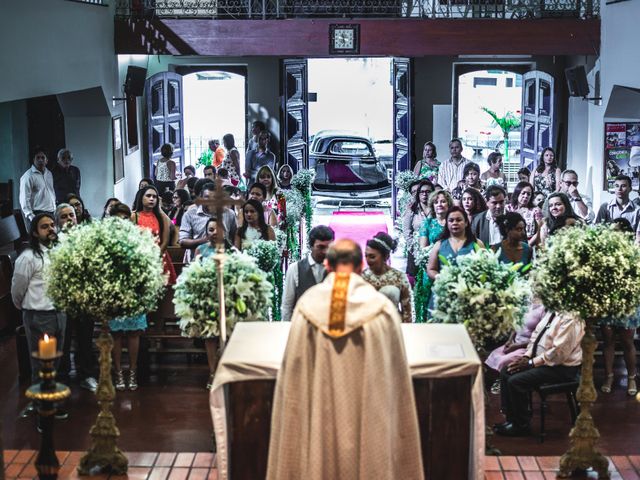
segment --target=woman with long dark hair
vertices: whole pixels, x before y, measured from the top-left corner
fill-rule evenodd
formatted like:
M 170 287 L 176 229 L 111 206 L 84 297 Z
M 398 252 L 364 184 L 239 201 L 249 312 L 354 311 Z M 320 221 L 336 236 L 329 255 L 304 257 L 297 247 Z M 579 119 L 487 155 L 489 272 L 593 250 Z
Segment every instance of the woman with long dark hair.
M 131 216 L 131 220 L 140 227 L 149 229 L 155 237 L 160 248 L 163 261 L 165 274 L 168 274 L 168 284 L 172 285 L 176 283 L 176 274 L 170 257 L 166 249 L 169 244 L 171 229 L 171 223 L 167 215 L 161 211 L 158 190 L 153 186 L 148 186 L 138 191 L 136 195 L 134 211 Z
M 522 264 L 523 267 L 531 263 L 533 259 L 533 250 L 527 242 L 526 231 L 526 224 L 524 219 L 518 212 L 507 212 L 495 219 L 503 239 L 499 245 L 492 245 L 493 250 L 500 250 L 499 259 L 501 263 Z
M 475 188 L 469 187 L 463 191 L 461 199 L 461 206 L 465 211 L 470 222 L 472 222 L 474 216 L 487 210 L 486 202 L 482 194 Z
M 273 228 L 266 223 L 264 217 L 264 211 L 261 202 L 250 198 L 244 205 L 242 209 L 242 214 L 243 220 L 242 225 L 238 230 L 236 234 L 235 245 L 239 250 L 243 250 L 249 247 L 253 241 L 260 239 L 265 240 L 270 240 L 275 241 L 276 237 Z
M 555 192 L 548 196 L 544 204 L 543 211 L 543 218 L 540 230 L 539 242 L 542 247 L 549 235 L 566 225 L 572 225 L 581 221 L 574 211 L 567 195 L 561 192 Z
M 531 175 L 530 182 L 534 187 L 536 191 L 540 191 L 547 196 L 554 192 L 558 191 L 560 187 L 561 175 L 561 171 L 557 164 L 557 160 L 555 152 L 551 147 L 547 147 L 542 150 L 536 170 Z
M 455 263 L 459 257 L 473 252 L 476 247 L 484 247 L 483 242 L 475 237 L 472 231 L 470 222 L 463 208 L 457 206 L 453 206 L 447 211 L 444 229 L 440 238 L 434 245 L 430 253 L 428 262 L 427 273 L 430 279 L 434 281 L 439 274 L 443 264 L 441 258 L 445 258 L 450 263 Z M 434 305 L 434 296 L 432 293 L 429 303 L 429 310 L 433 309 Z
M 173 205 L 169 212 L 169 217 L 172 223 L 178 227 L 180 227 L 182 218 L 184 214 L 185 210 L 185 206 L 186 202 L 190 200 L 189 194 L 186 190 L 182 189 L 176 189 L 173 193 L 172 197 Z
M 79 224 L 91 221 L 91 216 L 86 208 L 85 208 L 83 200 L 80 197 L 74 193 L 69 193 L 65 198 L 64 203 L 67 203 L 73 207 L 75 211 L 76 215 L 77 223 Z
M 415 277 L 417 273 L 417 267 L 415 264 L 415 257 L 414 253 L 415 243 L 415 236 L 426 219 L 429 213 L 429 197 L 434 190 L 434 185 L 430 180 L 425 179 L 418 181 L 412 201 L 406 210 L 403 219 L 403 233 L 408 251 L 406 273 L 412 277 Z
M 120 203 L 119 199 L 114 197 L 110 197 L 112 198 L 107 199 L 103 208 L 103 212 L 101 218 L 102 219 L 106 218 L 110 216 L 110 210 L 113 205 Z

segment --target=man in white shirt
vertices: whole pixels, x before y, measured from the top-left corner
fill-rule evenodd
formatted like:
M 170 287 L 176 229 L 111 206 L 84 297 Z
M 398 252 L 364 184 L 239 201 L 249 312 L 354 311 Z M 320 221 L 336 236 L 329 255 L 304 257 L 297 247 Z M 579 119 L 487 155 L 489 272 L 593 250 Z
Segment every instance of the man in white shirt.
M 61 347 L 64 343 L 66 327 L 66 317 L 64 313 L 57 311 L 51 300 L 46 293 L 46 283 L 43 274 L 49 263 L 49 251 L 58 240 L 54 216 L 45 213 L 40 213 L 34 217 L 30 227 L 30 246 L 16 260 L 11 290 L 13 301 L 16 307 L 22 311 L 23 320 L 29 352 L 38 351 L 38 341 L 46 334 L 54 336 Z M 31 366 L 31 378 L 33 383 L 38 382 L 39 361 L 30 356 Z
M 586 223 L 592 223 L 595 218 L 595 214 L 592 207 L 592 200 L 586 195 L 579 193 L 578 188 L 579 183 L 577 173 L 573 170 L 568 169 L 563 172 L 561 176 L 560 191 L 566 194 L 576 215 L 577 215 Z
M 614 192 L 615 198 L 608 202 L 602 204 L 595 219 L 595 223 L 610 223 L 619 218 L 623 218 L 630 222 L 631 227 L 636 234 L 636 242 L 640 241 L 640 206 L 629 200 L 632 189 L 632 182 L 631 178 L 625 175 L 620 175 L 615 178 L 614 185 Z
M 30 223 L 38 213 L 48 213 L 53 216 L 56 204 L 56 198 L 52 173 L 46 168 L 48 161 L 46 154 L 41 150 L 36 150 L 33 160 L 31 168 L 23 174 L 20 180 L 19 200 L 25 219 Z
M 332 229 L 326 226 L 320 225 L 311 229 L 309 237 L 310 252 L 308 256 L 293 264 L 287 270 L 281 308 L 281 317 L 282 321 L 290 321 L 293 311 L 298 300 L 303 293 L 311 287 L 323 281 L 326 275 L 326 271 L 323 265 L 329 245 L 334 239 L 334 233 Z
M 464 167 L 471 161 L 462 156 L 463 147 L 461 140 L 456 138 L 451 140 L 449 144 L 450 158 L 441 163 L 438 175 L 438 184 L 451 193 L 457 187 L 459 182 L 463 179 Z
M 581 340 L 584 334 L 583 323 L 576 316 L 548 312 L 538 324 L 531 337 L 525 354 L 503 368 L 500 374 L 501 386 L 502 406 L 506 416 L 506 422 L 494 426 L 496 433 L 506 436 L 525 436 L 530 434 L 531 413 L 529 409 L 529 393 L 542 384 L 568 382 L 577 380 L 582 358 Z

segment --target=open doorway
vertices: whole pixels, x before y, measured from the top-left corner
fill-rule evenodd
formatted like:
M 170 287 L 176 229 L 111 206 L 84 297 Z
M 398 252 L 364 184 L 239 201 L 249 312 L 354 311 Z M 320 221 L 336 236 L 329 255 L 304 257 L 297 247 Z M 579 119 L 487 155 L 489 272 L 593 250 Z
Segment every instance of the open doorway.
M 510 185 L 517 182 L 517 172 L 520 167 L 520 130 L 519 126 L 522 113 L 522 71 L 529 69 L 523 66 L 508 70 L 504 67 L 486 68 L 480 66 L 464 65 L 466 71 L 458 71 L 456 78 L 456 112 L 457 136 L 462 140 L 464 148 L 463 155 L 478 163 L 482 172 L 488 169 L 487 157 L 493 150 L 503 154 L 504 158 L 503 170 Z M 500 122 L 510 118 L 513 127 L 505 137 L 505 130 L 496 122 L 496 117 Z
M 308 108 L 309 166 L 316 169 L 314 189 L 317 196 L 340 199 L 340 206 L 391 198 L 391 171 L 393 167 L 393 111 L 392 58 L 331 58 L 331 59 L 308 59 L 308 81 L 309 101 Z
M 215 139 L 219 140 L 222 145 L 224 135 L 232 134 L 235 140 L 235 145 L 240 155 L 240 168 L 244 168 L 244 158 L 246 131 L 246 77 L 240 74 L 219 70 L 207 70 L 183 75 L 184 135 L 184 165 L 198 165 L 198 160 L 209 150 L 208 141 Z M 202 177 L 203 166 L 198 166 L 197 175 Z

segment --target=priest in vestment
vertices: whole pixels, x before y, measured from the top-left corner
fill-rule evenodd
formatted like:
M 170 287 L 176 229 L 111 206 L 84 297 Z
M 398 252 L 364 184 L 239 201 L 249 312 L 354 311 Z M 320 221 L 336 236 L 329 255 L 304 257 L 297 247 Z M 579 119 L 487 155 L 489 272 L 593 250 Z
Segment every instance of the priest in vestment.
M 400 318 L 395 306 L 359 276 L 362 266 L 362 250 L 352 240 L 339 240 L 330 247 L 325 262 L 329 274 L 325 281 L 309 289 L 299 300 L 293 314 L 291 328 L 283 362 L 277 378 L 272 418 L 267 480 L 296 480 L 401 480 L 424 479 L 417 416 L 411 378 L 403 343 Z

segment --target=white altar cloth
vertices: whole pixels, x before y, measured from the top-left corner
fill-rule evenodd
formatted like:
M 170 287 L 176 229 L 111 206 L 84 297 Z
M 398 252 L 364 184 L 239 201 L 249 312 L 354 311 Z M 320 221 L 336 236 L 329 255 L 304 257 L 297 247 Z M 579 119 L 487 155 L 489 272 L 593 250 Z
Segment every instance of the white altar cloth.
M 401 324 L 408 363 L 413 378 L 438 378 L 464 376 L 472 376 L 472 399 L 469 479 L 483 480 L 484 476 L 484 453 L 485 431 L 484 398 L 481 362 L 464 327 L 452 324 Z M 224 385 L 231 382 L 275 379 L 281 364 L 286 346 L 290 326 L 290 322 L 241 322 L 236 325 L 217 368 L 213 386 L 210 393 L 210 404 L 217 446 L 217 466 L 220 480 L 228 480 L 228 453 L 227 424 Z

